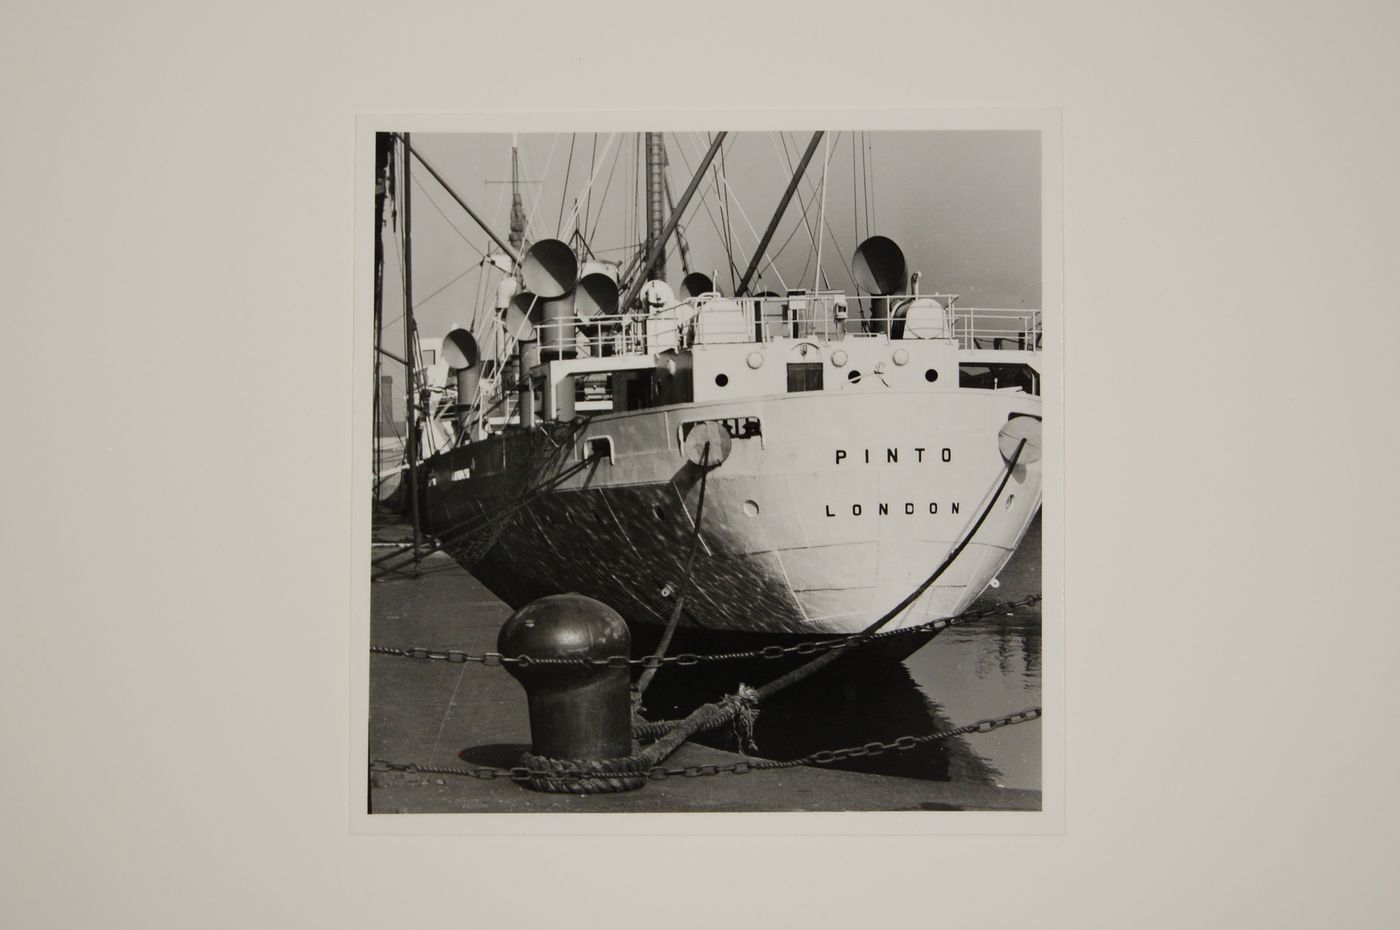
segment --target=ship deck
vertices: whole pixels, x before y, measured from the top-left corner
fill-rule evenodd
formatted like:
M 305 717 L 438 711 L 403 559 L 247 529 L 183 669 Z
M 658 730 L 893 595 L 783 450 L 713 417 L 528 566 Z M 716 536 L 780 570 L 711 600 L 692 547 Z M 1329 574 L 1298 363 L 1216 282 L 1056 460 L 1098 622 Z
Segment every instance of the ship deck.
M 937 781 L 813 767 L 803 767 L 739 775 L 665 779 L 628 793 L 580 796 L 536 793 L 504 779 L 488 780 L 437 774 L 377 772 L 371 774 L 368 798 L 370 813 L 532 813 L 844 811 L 907 810 L 1040 810 L 1040 792 L 953 781 Z M 370 679 L 370 758 L 439 767 L 514 766 L 531 740 L 524 691 L 500 668 L 372 655 Z M 480 653 L 495 650 L 497 631 L 512 610 L 448 557 L 440 553 L 425 558 L 419 578 L 396 578 L 371 585 L 371 641 L 377 644 L 433 646 Z M 739 754 L 689 742 L 667 760 L 668 767 L 738 762 Z M 376 529 L 376 541 L 403 539 L 403 527 L 389 526 Z

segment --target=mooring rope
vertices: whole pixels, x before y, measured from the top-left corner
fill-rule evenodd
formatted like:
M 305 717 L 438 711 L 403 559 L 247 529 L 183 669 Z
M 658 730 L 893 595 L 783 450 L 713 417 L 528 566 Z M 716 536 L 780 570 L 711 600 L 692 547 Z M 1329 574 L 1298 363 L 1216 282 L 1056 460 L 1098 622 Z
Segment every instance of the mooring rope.
M 753 702 L 754 690 L 741 687 L 738 693 L 700 707 L 650 745 L 624 758 L 604 760 L 561 760 L 525 753 L 521 763 L 532 775 L 523 782 L 535 790 L 560 793 L 604 793 L 631 790 L 641 787 L 648 779 L 648 771 L 657 766 L 694 735 L 717 727 L 731 721 Z
M 587 457 L 567 468 L 535 487 L 526 489 L 519 498 L 501 505 L 493 510 L 477 514 L 431 534 L 436 542 L 424 552 L 420 549 L 417 557 L 446 549 L 448 544 L 456 542 L 473 530 L 489 527 L 508 519 L 543 495 L 549 493 L 589 466 L 597 467 L 600 460 L 596 457 Z M 376 566 L 407 554 L 402 549 L 371 560 L 371 564 Z M 381 568 L 374 577 L 378 578 L 397 571 L 407 564 L 410 559 L 398 565 Z M 588 423 L 588 418 L 581 418 L 575 422 L 569 444 Z
M 647 689 L 659 666 L 659 660 L 665 656 L 678 625 L 681 613 L 692 579 L 694 561 L 698 547 L 703 516 L 708 473 L 708 466 L 711 443 L 706 441 L 703 448 L 700 465 L 701 472 L 698 504 L 687 558 L 673 608 L 660 640 L 653 654 L 657 664 L 644 669 L 634 688 L 634 705 L 640 706 L 640 700 Z
M 532 773 L 524 782 L 534 790 L 569 793 L 602 793 L 633 790 L 645 784 L 648 771 L 657 766 L 695 734 L 710 730 L 732 721 L 742 713 L 747 726 L 751 728 L 762 701 L 808 677 L 875 633 L 910 606 L 948 569 L 971 542 L 999 499 L 1015 468 L 1026 443 L 1023 437 L 1011 456 L 994 492 L 969 530 L 923 583 L 863 631 L 855 641 L 839 646 L 757 689 L 741 684 L 735 693 L 700 707 L 663 734 L 647 747 L 625 758 L 605 760 L 558 760 L 526 753 L 521 763 Z
M 856 640 L 843 644 L 761 687 L 758 692 L 758 701 L 762 700 L 809 676 L 842 655 L 853 645 L 861 644 L 863 639 L 872 635 L 914 603 L 937 581 L 971 542 L 991 511 L 1011 477 L 1027 440 L 1022 438 L 1009 459 L 1005 470 L 995 491 L 969 531 L 928 578 L 897 604 L 859 634 Z

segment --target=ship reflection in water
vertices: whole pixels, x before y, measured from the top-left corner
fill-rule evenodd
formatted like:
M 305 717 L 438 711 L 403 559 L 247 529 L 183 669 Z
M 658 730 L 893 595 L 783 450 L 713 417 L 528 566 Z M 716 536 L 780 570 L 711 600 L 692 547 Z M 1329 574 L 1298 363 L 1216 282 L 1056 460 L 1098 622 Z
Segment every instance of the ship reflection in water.
M 814 752 L 931 733 L 1041 704 L 1041 612 L 1039 604 L 1010 610 L 944 631 L 903 663 L 843 660 L 772 698 L 761 707 L 754 734 L 759 757 L 782 760 L 797 758 Z M 878 774 L 1039 790 L 1041 786 L 1041 726 L 1033 722 L 994 731 L 920 745 L 914 749 L 843 760 L 832 767 Z M 679 715 L 732 689 L 734 685 L 699 668 L 673 670 L 658 676 L 646 697 L 649 718 Z M 1018 600 L 1040 590 L 1040 519 L 1037 515 L 1018 550 L 1000 576 L 1001 588 L 987 591 L 977 608 Z M 700 741 L 732 750 L 736 738 L 726 730 L 703 736 Z M 744 668 L 746 684 L 760 685 L 773 675 L 757 668 Z

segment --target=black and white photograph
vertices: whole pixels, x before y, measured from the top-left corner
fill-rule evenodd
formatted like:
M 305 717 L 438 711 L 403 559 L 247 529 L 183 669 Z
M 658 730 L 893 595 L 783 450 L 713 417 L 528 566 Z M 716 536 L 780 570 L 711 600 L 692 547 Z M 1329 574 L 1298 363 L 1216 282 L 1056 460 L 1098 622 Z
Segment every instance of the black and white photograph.
M 0 280 L 4 303 L 4 504 L 0 511 L 0 928 L 97 930 L 479 928 L 1227 930 L 1400 927 L 1400 751 L 1395 677 L 1400 445 L 1391 399 L 1400 225 L 1400 4 L 1366 0 L 934 3 L 346 2 L 0 3 Z
M 367 812 L 372 813 L 670 813 L 900 811 L 937 830 L 936 811 L 1040 812 L 1043 808 L 1043 497 L 1047 473 L 1045 430 L 1057 430 L 1057 314 L 1043 306 L 1045 131 L 1026 119 L 1022 128 L 849 128 L 641 131 L 373 132 L 373 203 L 372 326 L 372 450 L 361 450 L 370 523 Z

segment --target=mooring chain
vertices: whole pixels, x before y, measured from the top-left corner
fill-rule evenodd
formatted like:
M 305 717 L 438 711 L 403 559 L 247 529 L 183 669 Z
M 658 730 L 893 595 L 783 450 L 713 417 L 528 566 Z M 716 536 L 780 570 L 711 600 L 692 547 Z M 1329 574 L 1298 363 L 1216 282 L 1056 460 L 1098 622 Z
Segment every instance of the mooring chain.
M 988 617 L 1009 610 L 1032 605 L 1042 600 L 1042 595 L 1032 595 L 1018 601 L 1004 603 L 915 626 L 867 634 L 858 633 L 828 640 L 811 640 L 785 646 L 772 645 L 751 651 L 708 654 L 684 653 L 668 656 L 651 655 L 637 658 L 625 656 L 560 658 L 556 657 L 505 656 L 496 652 L 476 654 L 461 650 L 447 650 L 417 647 L 370 646 L 370 653 L 375 654 L 439 661 L 457 664 L 472 662 L 488 666 L 516 665 L 522 667 L 537 665 L 593 666 L 613 668 L 633 667 L 656 668 L 666 665 L 686 667 L 718 662 L 757 659 L 780 659 L 792 655 L 806 656 L 847 646 L 912 634 L 934 632 Z
M 783 761 L 744 759 L 725 765 L 712 763 L 678 767 L 657 766 L 640 772 L 621 773 L 588 772 L 590 778 L 636 777 L 643 774 L 648 780 L 657 781 L 672 777 L 697 777 L 725 774 L 740 775 L 752 772 L 827 764 L 852 758 L 877 756 L 886 752 L 911 750 L 921 745 L 971 733 L 984 733 L 1041 718 L 1043 709 L 1035 707 L 999 717 L 981 720 L 961 727 L 918 736 L 906 735 L 889 742 L 873 741 L 857 746 L 815 752 L 797 759 Z M 435 774 L 489 780 L 504 778 L 519 782 L 542 779 L 570 780 L 578 778 L 578 773 L 547 773 L 521 766 L 502 768 L 489 766 L 471 767 L 443 767 L 375 760 L 368 765 L 372 773 Z

